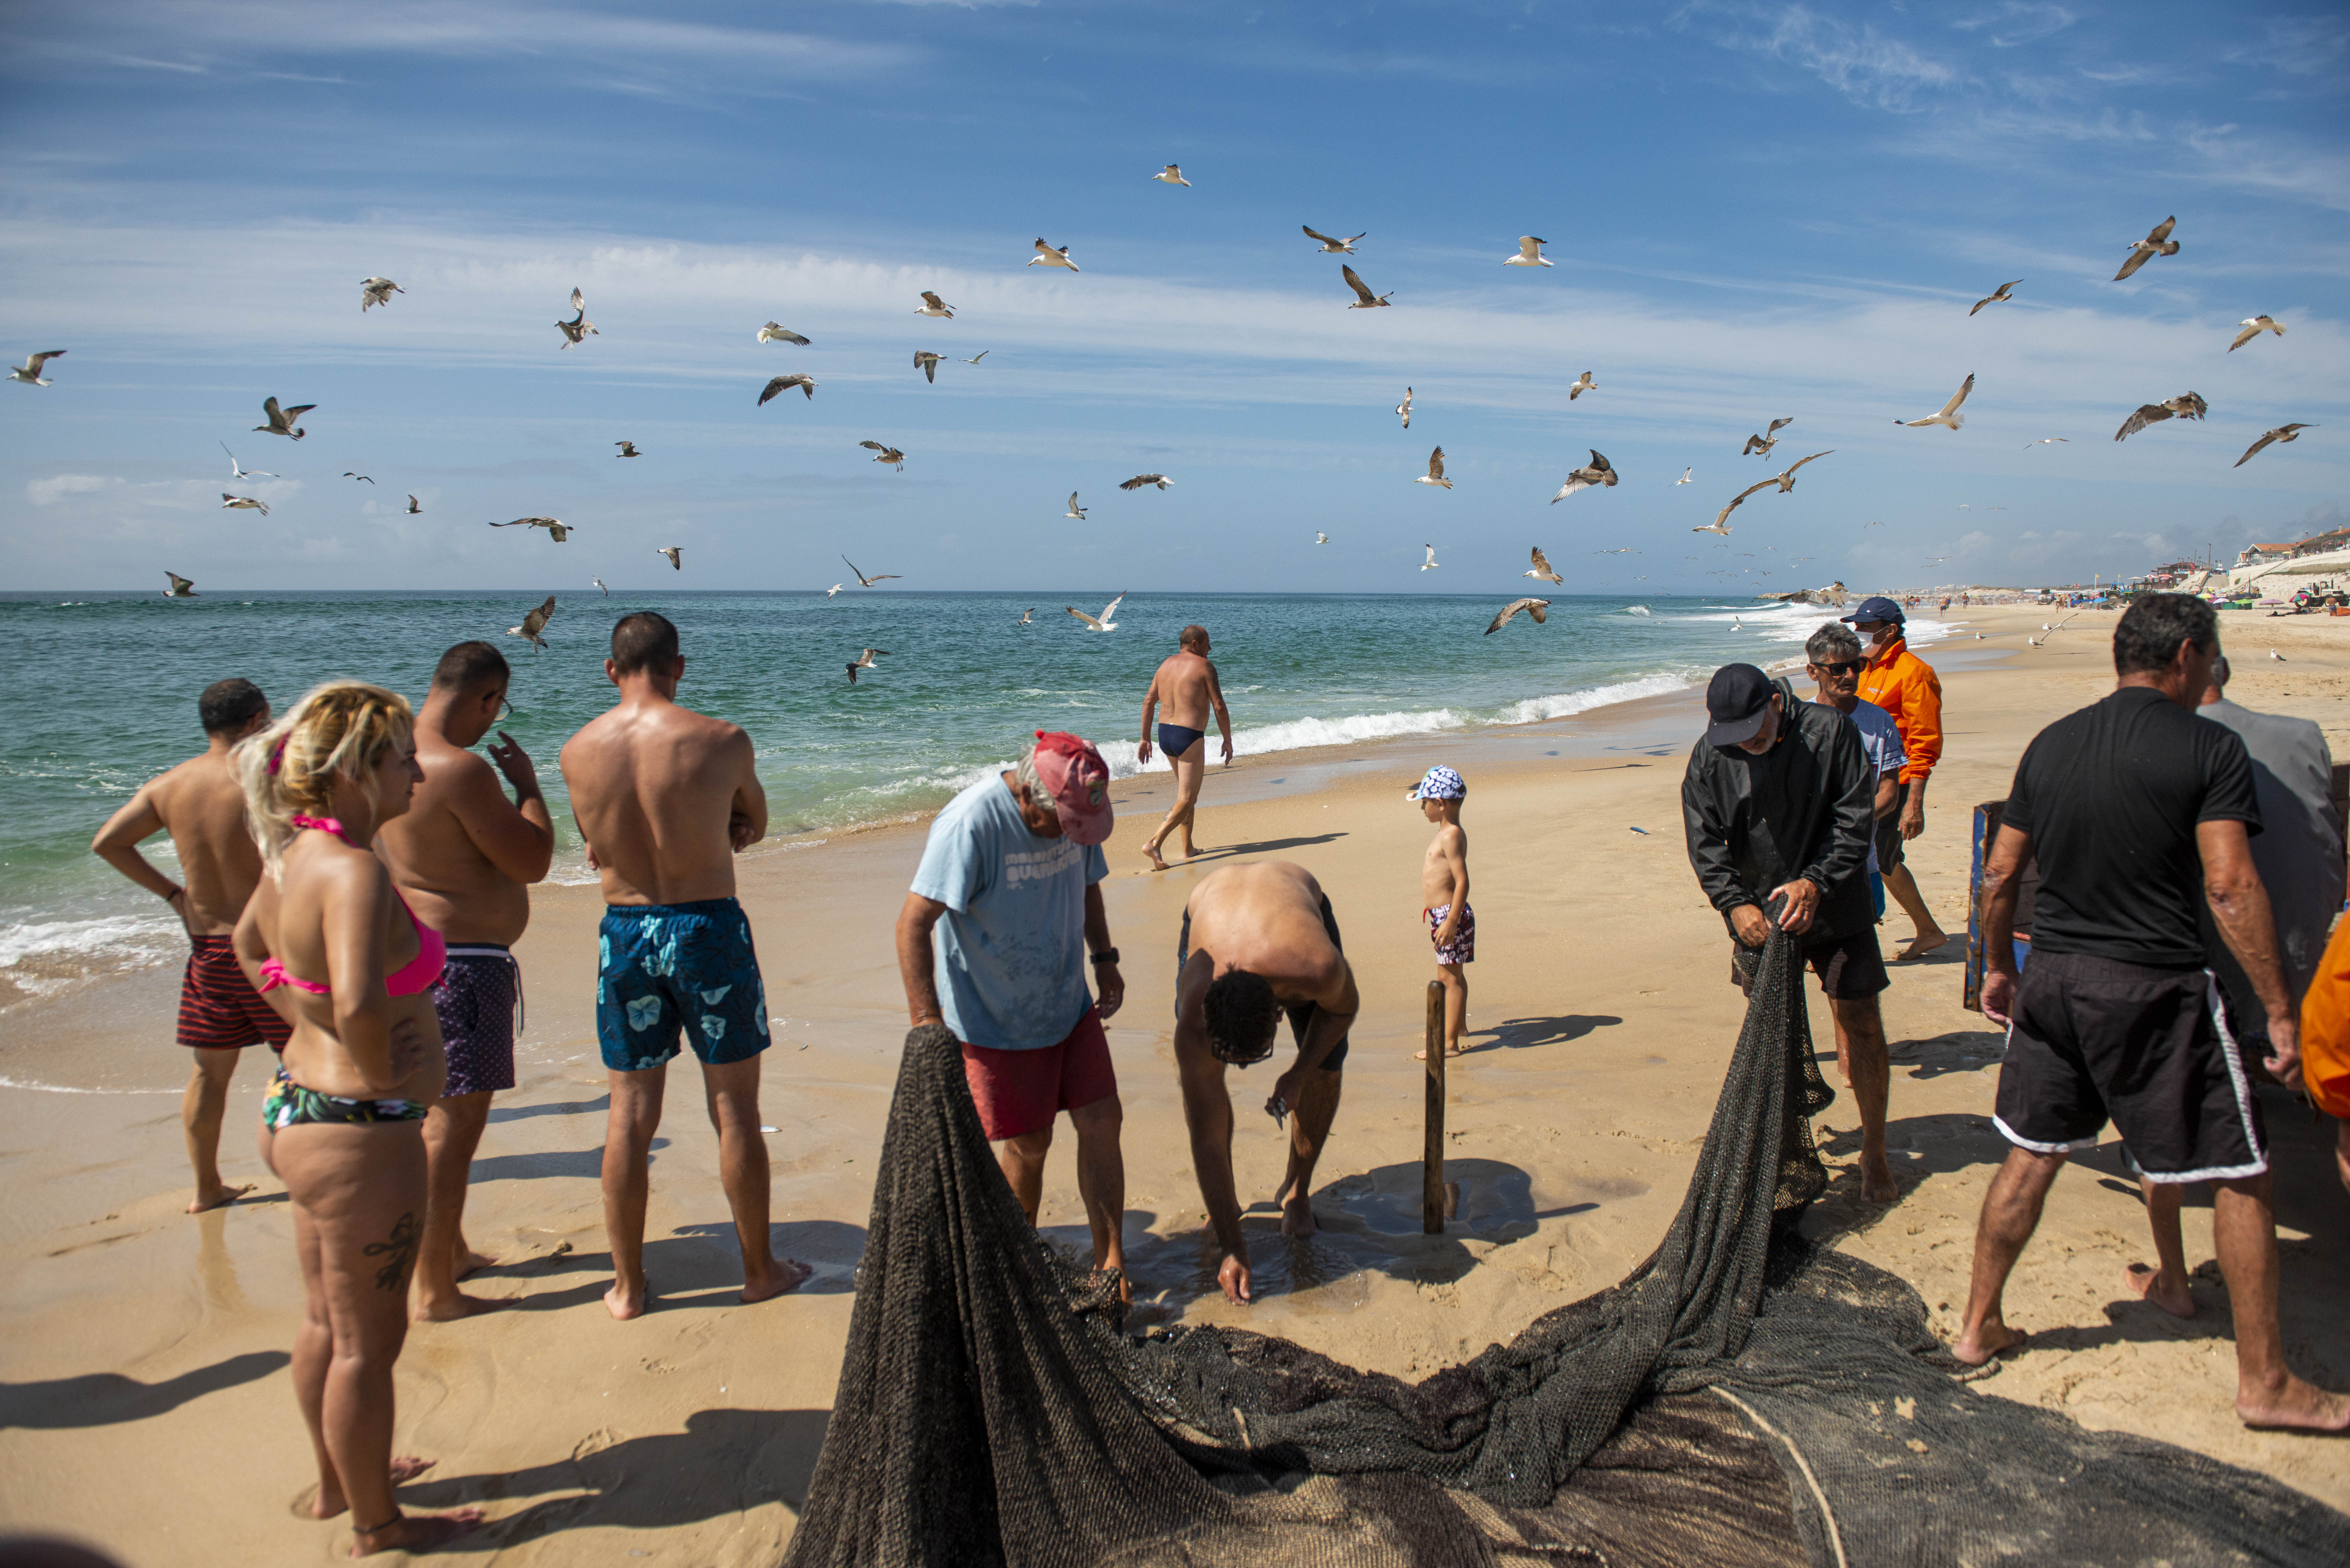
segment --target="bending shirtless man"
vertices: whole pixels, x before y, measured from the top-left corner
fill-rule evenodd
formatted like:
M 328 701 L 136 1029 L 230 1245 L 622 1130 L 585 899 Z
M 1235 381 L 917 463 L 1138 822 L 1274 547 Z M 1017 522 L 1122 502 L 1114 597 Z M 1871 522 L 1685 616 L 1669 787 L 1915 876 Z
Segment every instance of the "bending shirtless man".
M 749 923 L 736 900 L 733 855 L 764 836 L 767 810 L 750 739 L 740 727 L 682 709 L 674 699 L 685 666 L 673 624 L 656 613 L 635 612 L 616 625 L 605 672 L 621 694 L 617 706 L 582 729 L 563 748 L 559 763 L 608 906 L 601 927 L 597 1029 L 611 1089 L 601 1188 L 616 1280 L 605 1301 L 616 1319 L 640 1316 L 649 1302 L 641 1250 L 649 1196 L 648 1153 L 661 1114 L 666 1069 L 683 1032 L 702 1064 L 709 1114 L 719 1135 L 722 1182 L 733 1211 L 746 1276 L 742 1300 L 755 1303 L 792 1289 L 810 1274 L 806 1265 L 772 1256 L 769 1236 L 770 1173 L 758 1116 L 760 1057 L 769 1044 L 768 1019 Z
M 1227 1065 L 1245 1068 L 1273 1054 L 1280 1017 L 1286 1012 L 1298 1049 L 1295 1063 L 1275 1081 L 1264 1108 L 1279 1124 L 1293 1114 L 1287 1173 L 1274 1201 L 1284 1200 L 1282 1234 L 1303 1239 L 1316 1229 L 1310 1203 L 1313 1174 L 1340 1099 L 1348 1031 L 1359 1009 L 1358 994 L 1326 897 L 1312 876 L 1295 864 L 1263 862 L 1221 868 L 1201 878 L 1187 903 L 1179 947 L 1175 1050 L 1195 1171 L 1222 1257 L 1217 1278 L 1230 1300 L 1251 1301 L 1251 1276 L 1232 1166 L 1232 1109 L 1224 1081 Z
M 1152 753 L 1154 713 L 1158 743 L 1174 771 L 1178 798 L 1164 821 L 1141 847 L 1158 870 L 1168 867 L 1158 850 L 1170 833 L 1180 829 L 1182 857 L 1194 856 L 1193 827 L 1196 803 L 1203 782 L 1206 756 L 1202 744 L 1211 709 L 1222 737 L 1222 758 L 1228 767 L 1232 758 L 1232 725 L 1221 691 L 1216 668 L 1209 659 L 1210 637 L 1204 628 L 1192 624 L 1181 631 L 1179 652 L 1164 660 L 1155 672 L 1142 709 L 1138 761 L 1147 765 Z
M 244 795 L 228 756 L 234 745 L 269 726 L 272 712 L 262 691 L 245 680 L 231 678 L 208 686 L 199 698 L 199 717 L 207 740 L 205 751 L 148 782 L 107 822 L 92 842 L 92 850 L 129 879 L 165 900 L 190 933 L 192 950 L 184 973 L 177 1024 L 178 1044 L 192 1050 L 193 1068 L 182 1102 L 183 1133 L 197 1187 L 189 1214 L 218 1208 L 251 1190 L 251 1184 L 230 1189 L 220 1178 L 216 1158 L 227 1094 L 243 1047 L 264 1042 L 282 1050 L 292 1027 L 262 1000 L 237 964 L 230 938 L 262 875 L 262 859 L 246 828 Z M 175 883 L 146 860 L 137 845 L 160 830 L 170 834 L 186 885 Z
M 447 963 L 432 993 L 447 1056 L 448 1081 L 424 1121 L 428 1193 L 420 1256 L 411 1282 L 411 1315 L 425 1322 L 456 1319 L 503 1303 L 464 1295 L 457 1280 L 493 1261 L 468 1247 L 461 1231 L 471 1163 L 485 1126 L 493 1093 L 515 1087 L 514 1045 L 522 981 L 510 947 L 525 929 L 531 910 L 527 887 L 546 876 L 555 843 L 551 821 L 530 758 L 501 730 L 486 761 L 469 750 L 487 734 L 503 711 L 512 670 L 502 654 L 487 642 L 467 640 L 443 653 L 414 728 L 417 763 L 424 774 L 406 812 L 380 828 L 375 846 L 411 908 L 447 942 Z M 498 781 L 501 773 L 516 792 L 511 802 Z

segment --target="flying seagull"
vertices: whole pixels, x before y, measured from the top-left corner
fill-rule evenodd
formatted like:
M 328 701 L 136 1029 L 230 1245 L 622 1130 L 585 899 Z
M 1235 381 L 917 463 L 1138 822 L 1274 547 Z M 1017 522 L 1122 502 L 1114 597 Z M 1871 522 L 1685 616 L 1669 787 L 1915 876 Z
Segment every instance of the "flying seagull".
M 1395 411 L 1401 420 L 1401 427 L 1407 431 L 1409 427 L 1413 391 L 1412 388 L 1408 386 L 1404 400 L 1396 407 Z
M 1439 569 L 1440 564 L 1436 561 L 1434 545 L 1424 544 L 1425 558 L 1419 570 Z
M 182 598 L 197 597 L 192 580 L 166 570 L 166 576 L 170 582 L 162 597 Z
M 814 391 L 818 384 L 813 377 L 806 374 L 791 374 L 774 378 L 765 385 L 756 402 L 762 406 L 783 392 L 795 387 L 802 390 L 807 400 L 812 400 Z
M 600 576 L 591 576 L 591 585 L 597 587 L 606 597 L 609 597 L 609 590 L 603 583 Z
M 656 553 L 667 558 L 673 570 L 681 571 L 681 546 L 656 546 Z
M 1375 296 L 1348 265 L 1342 264 L 1342 273 L 1347 283 L 1358 297 L 1347 308 L 1368 308 L 1388 306 L 1392 295 Z
M 809 346 L 811 339 L 772 320 L 759 328 L 756 337 L 756 342 L 782 341 L 799 346 Z
M 1089 508 L 1081 507 L 1078 504 L 1078 492 L 1072 492 L 1069 496 L 1066 516 L 1074 519 L 1084 520 Z
M 1563 577 L 1556 573 L 1539 546 L 1534 546 L 1531 551 L 1532 569 L 1522 574 L 1525 576 L 1547 580 L 1555 584 L 1563 586 Z
M 2122 423 L 2114 439 L 2117 442 L 2154 423 L 2178 417 L 2199 420 L 2208 412 L 2208 404 L 2196 392 L 2190 391 L 2180 396 L 2141 406 Z
M 2241 321 L 2238 324 L 2243 328 L 2231 342 L 2229 352 L 2232 353 L 2263 331 L 2269 331 L 2282 337 L 2285 331 L 2284 326 L 2264 313 Z
M 404 509 L 408 514 L 421 514 L 421 509 L 417 497 L 411 493 L 407 496 L 408 506 Z
M 1685 467 L 1684 476 L 1672 483 L 1676 485 L 1687 484 L 1692 482 L 1693 467 Z
M 576 286 L 569 300 L 576 316 L 568 322 L 559 320 L 555 324 L 566 340 L 560 347 L 566 349 L 581 342 L 586 335 L 600 335 L 597 327 L 586 319 L 584 309 L 584 294 Z
M 983 350 L 978 355 L 962 358 L 962 362 L 976 365 L 993 350 Z
M 1154 486 L 1162 491 L 1169 489 L 1174 482 L 1166 475 L 1156 473 L 1145 473 L 1135 476 L 1118 485 L 1122 491 L 1132 491 L 1147 486 Z
M 1731 531 L 1728 521 L 1730 514 L 1750 496 L 1758 492 L 1780 484 L 1780 476 L 1773 476 L 1749 487 L 1730 501 L 1721 510 L 1712 524 L 1695 527 L 1691 531 L 1712 533 L 1726 538 Z
M 1326 533 L 1316 531 L 1315 542 L 1317 545 L 1326 545 L 1330 542 Z
M 858 659 L 847 664 L 848 681 L 852 686 L 856 684 L 859 669 L 876 669 L 876 658 L 888 656 L 888 650 L 867 648 L 862 650 Z
M 1038 254 L 1028 261 L 1027 265 L 1043 265 L 1066 268 L 1073 273 L 1081 271 L 1070 258 L 1068 246 L 1054 248 L 1039 236 L 1035 242 L 1035 249 Z
M 876 452 L 874 462 L 892 466 L 901 472 L 905 458 L 902 451 L 871 440 L 866 440 L 859 442 L 859 446 Z
M 283 435 L 297 441 L 304 438 L 306 431 L 296 423 L 300 418 L 317 405 L 299 405 L 282 410 L 276 398 L 273 396 L 265 399 L 263 407 L 266 423 L 254 428 L 255 431 Z
M 1970 317 L 1989 304 L 2011 302 L 2012 289 L 2024 280 L 2018 279 L 2000 285 L 1993 294 L 1978 301 L 1969 313 Z
M 1530 235 L 1520 237 L 1518 253 L 1503 260 L 1504 265 L 1551 267 L 1554 264 L 1541 254 L 1541 247 L 1549 242 L 1545 240 Z
M 488 526 L 496 527 L 524 526 L 548 529 L 553 542 L 559 544 L 566 541 L 574 525 L 565 524 L 556 518 L 545 516 L 528 516 L 504 523 L 490 523 Z
M 2059 443 L 2069 443 L 2069 438 L 2041 438 L 2033 441 L 2028 442 L 2024 450 L 2029 450 L 2030 445 Z
M 379 276 L 371 276 L 362 280 L 362 312 L 375 306 L 388 306 L 392 294 L 406 292 L 390 279 Z
M 1955 431 L 1964 423 L 1964 416 L 1958 411 L 1972 389 L 1975 379 L 1971 372 L 1959 389 L 1937 413 L 1916 420 L 1905 421 L 1897 419 L 1896 422 L 1910 428 L 1918 428 L 1939 424 Z
M 828 600 L 844 591 L 845 584 L 837 583 L 825 590 L 825 596 Z
M 1596 384 L 1591 371 L 1586 369 L 1570 387 L 1569 395 L 1570 402 L 1576 400 L 1585 391 L 1595 389 Z
M 2291 442 L 2296 440 L 2301 430 L 2314 427 L 2295 421 L 2267 431 L 2250 446 L 2233 466 L 2239 466 L 2272 442 Z
M 1500 629 L 1522 611 L 1528 613 L 1536 624 L 1546 623 L 1546 613 L 1550 601 L 1534 597 L 1523 597 L 1510 603 L 1497 613 L 1485 629 L 1484 635 L 1490 636 Z
M 914 313 L 940 318 L 951 318 L 955 313 L 935 292 L 926 290 L 920 293 L 923 303 Z
M 1830 449 L 1799 460 L 1774 478 L 1779 486 L 1781 494 L 1791 493 L 1795 482 L 1794 473 L 1804 465 L 1821 457 L 1831 454 L 1835 449 Z
M 268 514 L 270 509 L 266 504 L 255 498 L 237 496 L 228 493 L 222 493 L 222 509 L 250 509 L 258 511 L 265 516 Z
M 1301 225 L 1303 232 L 1309 237 L 1318 242 L 1322 254 L 1354 254 L 1354 242 L 1365 236 L 1366 232 L 1354 236 L 1340 238 L 1323 234 L 1306 225 Z
M 2177 221 L 2174 214 L 2153 228 L 2146 238 L 2133 243 L 2130 252 L 2112 281 L 2121 281 L 2129 277 L 2154 256 L 2177 254 L 2180 247 L 2179 243 L 2168 238 Z
M 1084 624 L 1087 628 L 1105 633 L 1114 631 L 1118 624 L 1113 618 L 1127 594 L 1123 591 L 1111 600 L 1098 617 L 1065 606 L 1066 613 Z
M 630 441 L 623 440 L 614 443 L 619 449 L 617 456 L 622 458 L 633 458 L 642 455 Z
M 556 605 L 556 596 L 550 594 L 543 603 L 527 612 L 522 623 L 507 629 L 507 635 L 525 637 L 533 642 L 534 653 L 546 647 L 542 634 Z
M 1794 416 L 1771 421 L 1764 433 L 1750 435 L 1741 455 L 1767 454 L 1776 443 L 1776 431 L 1794 421 Z
M 1449 489 L 1452 488 L 1452 482 L 1444 477 L 1444 452 L 1440 445 L 1433 450 L 1430 455 L 1426 474 L 1416 477 L 1414 482 Z
M 45 387 L 50 384 L 50 380 L 42 377 L 41 372 L 47 361 L 63 356 L 67 350 L 54 350 L 32 354 L 23 367 L 12 367 L 9 371 L 10 379 L 38 387 Z
M 1589 465 L 1572 471 L 1566 481 L 1552 498 L 1553 504 L 1581 489 L 1596 486 L 1611 487 L 1618 483 L 1618 476 L 1606 458 L 1593 450 Z
M 858 578 L 861 587 L 870 587 L 879 581 L 899 579 L 900 574 L 883 574 L 868 576 L 862 573 L 844 554 L 841 558 L 851 567 L 852 572 Z
M 1159 182 L 1189 188 L 1191 182 L 1182 176 L 1179 165 L 1170 162 L 1159 172 L 1149 177 Z
M 924 373 L 928 381 L 934 385 L 936 369 L 941 357 L 934 351 L 916 351 L 913 356 L 913 365 Z
M 1035 607 L 1031 607 L 1024 609 L 1021 619 L 1015 625 L 1022 627 L 1031 625 Z
M 352 471 L 345 471 L 342 476 L 353 479 L 358 482 L 375 483 L 371 476 L 361 474 Z
M 246 471 L 242 469 L 233 452 L 221 442 L 223 451 L 232 458 L 232 480 L 240 480 L 255 477 L 280 477 L 276 473 L 265 471 Z

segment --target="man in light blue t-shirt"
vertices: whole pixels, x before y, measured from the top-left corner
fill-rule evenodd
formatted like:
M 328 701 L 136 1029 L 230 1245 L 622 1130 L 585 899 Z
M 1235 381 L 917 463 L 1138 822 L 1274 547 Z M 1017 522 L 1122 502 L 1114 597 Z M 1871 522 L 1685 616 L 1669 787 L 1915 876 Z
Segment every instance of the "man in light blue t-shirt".
M 1097 884 L 1108 874 L 1101 845 L 1112 829 L 1107 769 L 1097 750 L 1074 734 L 1038 732 L 1035 747 L 1013 769 L 989 777 L 959 794 L 937 816 L 896 929 L 898 956 L 913 1025 L 941 1022 L 961 1045 L 972 1099 L 1004 1175 L 1033 1226 L 1041 1202 L 1043 1173 L 1056 1116 L 1066 1110 L 1077 1135 L 1078 1187 L 1092 1232 L 1097 1267 L 1122 1270 L 1122 1110 L 1103 1024 L 1121 1005 L 1124 989 Z M 1085 978 L 1089 959 L 1101 997 L 1097 1007 Z

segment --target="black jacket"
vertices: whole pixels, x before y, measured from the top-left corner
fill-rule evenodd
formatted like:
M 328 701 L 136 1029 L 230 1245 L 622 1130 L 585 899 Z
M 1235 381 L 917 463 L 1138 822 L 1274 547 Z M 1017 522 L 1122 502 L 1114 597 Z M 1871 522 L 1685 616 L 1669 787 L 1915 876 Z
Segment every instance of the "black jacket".
M 1742 904 L 1762 905 L 1770 889 L 1801 877 L 1822 889 L 1812 931 L 1819 936 L 1849 935 L 1872 925 L 1875 916 L 1865 874 L 1874 825 L 1875 771 L 1869 766 L 1857 728 L 1836 709 L 1799 700 L 1788 680 L 1773 682 L 1783 704 L 1780 739 L 1761 757 L 1698 741 L 1690 754 L 1681 791 L 1690 861 L 1709 900 L 1726 917 Z

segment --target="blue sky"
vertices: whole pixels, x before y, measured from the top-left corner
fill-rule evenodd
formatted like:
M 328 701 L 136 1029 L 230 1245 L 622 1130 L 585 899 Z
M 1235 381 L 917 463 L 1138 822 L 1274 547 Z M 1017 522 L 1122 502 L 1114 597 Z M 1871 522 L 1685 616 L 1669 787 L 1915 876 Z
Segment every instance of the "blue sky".
M 214 587 L 827 587 L 847 554 L 911 588 L 1501 590 L 1540 544 L 1578 592 L 2064 580 L 2341 522 L 2350 482 L 2344 283 L 2350 261 L 2350 20 L 2323 5 L 369 5 L 143 1 L 7 9 L 0 135 L 0 348 L 68 350 L 47 389 L 0 385 L 0 578 L 8 587 L 158 587 L 166 566 Z M 1791 494 L 1754 496 L 1725 545 L 1688 531 L 1765 472 L 1827 447 Z M 1298 225 L 1366 237 L 1353 265 L 1395 307 L 1363 312 Z M 2132 407 L 2193 389 L 2212 413 L 2111 441 Z M 2112 284 L 2130 241 L 2174 213 L 2182 251 Z M 267 395 L 319 405 L 300 444 L 251 431 Z M 568 351 L 552 326 L 577 285 L 602 334 Z M 1975 373 L 1964 430 L 1904 430 Z M 1595 447 L 1623 483 L 1548 504 Z M 576 524 L 570 543 L 483 524 L 532 513 Z M 2321 427 L 2230 468 L 2260 431 L 2290 420 Z M 1079 275 L 1024 265 L 1037 236 L 1071 246 Z M 804 369 L 821 389 L 754 406 L 768 376 Z M 1553 269 L 1503 267 L 1522 233 L 1547 237 Z M 2261 311 L 2290 327 L 2227 354 L 2236 321 Z M 1770 459 L 1737 455 L 1747 433 L 1791 414 Z M 362 316 L 358 281 L 374 273 L 408 291 Z M 282 479 L 230 486 L 220 444 Z M 807 348 L 753 342 L 771 317 L 814 339 Z M 1440 441 L 1455 490 L 1412 484 Z M 271 515 L 219 509 L 224 487 L 267 499 Z M 951 322 L 912 314 L 923 287 L 958 307 Z M 903 448 L 903 472 L 874 465 L 860 439 Z M 2017 276 L 2016 302 L 1966 315 L 1975 299 Z M 1121 494 L 1118 481 L 1151 470 L 1176 488 Z M 918 348 L 949 356 L 933 386 L 910 363 Z M 1174 160 L 1191 189 L 1148 178 Z M 653 550 L 684 545 L 681 578 Z

